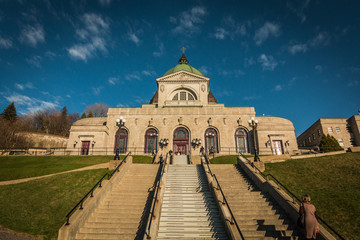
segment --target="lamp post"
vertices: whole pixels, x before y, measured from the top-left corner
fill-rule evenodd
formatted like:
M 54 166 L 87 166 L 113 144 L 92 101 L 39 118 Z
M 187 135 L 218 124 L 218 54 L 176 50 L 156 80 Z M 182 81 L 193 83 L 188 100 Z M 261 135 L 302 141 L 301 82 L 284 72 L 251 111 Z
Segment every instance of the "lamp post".
M 250 120 L 248 120 L 249 126 L 253 129 L 253 133 L 254 149 L 255 154 L 254 158 L 254 162 L 257 162 L 261 160 L 259 159 L 257 151 L 258 151 L 257 147 L 256 138 L 257 134 L 256 133 L 258 122 L 258 120 L 253 117 L 252 116 Z
M 191 143 L 194 149 L 199 146 L 201 145 L 201 139 L 197 138 L 196 138 L 192 140 Z
M 160 139 L 159 144 L 161 148 L 166 147 L 169 143 L 169 139 L 163 138 L 165 139 Z
M 126 119 L 122 116 L 119 117 L 121 118 L 116 119 L 116 125 L 119 129 L 120 131 L 121 127 L 123 127 L 125 125 L 126 121 Z M 116 150 L 114 160 L 120 160 L 119 154 L 119 150 L 117 146 L 116 145 Z

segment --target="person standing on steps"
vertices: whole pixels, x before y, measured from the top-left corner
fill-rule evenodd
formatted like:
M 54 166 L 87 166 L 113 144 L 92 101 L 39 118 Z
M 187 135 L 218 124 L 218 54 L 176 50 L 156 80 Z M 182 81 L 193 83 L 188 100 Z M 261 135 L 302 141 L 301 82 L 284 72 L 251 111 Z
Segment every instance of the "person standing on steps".
M 300 206 L 299 213 L 301 217 L 304 213 L 304 222 L 302 223 L 304 227 L 306 240 L 307 239 L 316 239 L 316 235 L 318 231 L 319 233 L 318 218 L 315 206 L 309 202 L 311 199 L 309 195 L 303 195 L 302 198 L 302 203 Z

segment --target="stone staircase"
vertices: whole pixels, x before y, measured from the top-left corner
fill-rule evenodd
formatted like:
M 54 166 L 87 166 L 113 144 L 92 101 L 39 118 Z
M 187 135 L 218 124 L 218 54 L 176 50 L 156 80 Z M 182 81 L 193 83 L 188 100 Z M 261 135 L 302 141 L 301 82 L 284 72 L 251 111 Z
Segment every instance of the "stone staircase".
M 224 225 L 219 214 L 218 208 L 212 194 L 209 189 L 204 171 L 201 165 L 185 165 L 183 159 L 176 159 L 183 156 L 175 156 L 173 164 L 169 166 L 162 207 L 157 240 L 168 239 L 228 239 L 225 230 Z
M 152 187 L 155 181 L 159 165 L 141 164 L 132 164 L 129 168 L 120 182 L 97 207 L 92 215 L 80 229 L 76 235 L 76 239 L 103 239 L 121 239 L 125 240 L 130 239 L 142 239 L 143 237 L 147 219 L 149 214 L 151 201 L 151 193 L 147 190 Z
M 233 165 L 211 165 L 212 172 L 216 175 L 230 207 L 245 239 L 299 239 L 300 234 L 298 233 L 296 225 L 291 223 L 282 210 L 282 209 L 260 191 L 255 186 L 242 170 Z

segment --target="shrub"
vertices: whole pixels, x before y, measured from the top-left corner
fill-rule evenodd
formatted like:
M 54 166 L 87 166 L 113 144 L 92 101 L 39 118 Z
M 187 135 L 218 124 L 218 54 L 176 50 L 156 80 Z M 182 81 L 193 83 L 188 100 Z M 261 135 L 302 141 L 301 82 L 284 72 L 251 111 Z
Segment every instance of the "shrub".
M 339 144 L 337 140 L 332 136 L 328 135 L 330 134 L 325 135 L 325 133 L 322 137 L 322 138 L 319 145 L 321 151 L 324 152 L 339 151 L 344 149 L 339 145 Z

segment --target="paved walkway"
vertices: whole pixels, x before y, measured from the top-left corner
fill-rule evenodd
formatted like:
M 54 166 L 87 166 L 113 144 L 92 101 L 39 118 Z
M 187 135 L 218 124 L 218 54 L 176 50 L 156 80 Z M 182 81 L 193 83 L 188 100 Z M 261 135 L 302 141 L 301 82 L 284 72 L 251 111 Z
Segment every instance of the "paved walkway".
M 33 180 L 38 179 L 49 177 L 62 174 L 74 172 L 81 171 L 96 169 L 107 168 L 109 167 L 109 163 L 101 163 L 103 164 L 99 164 L 85 167 L 77 169 L 75 169 L 63 172 L 56 173 L 40 176 L 27 178 L 21 179 L 12 180 L 6 181 L 2 181 L 0 182 L 0 186 L 3 185 L 10 185 L 19 183 L 26 182 Z

